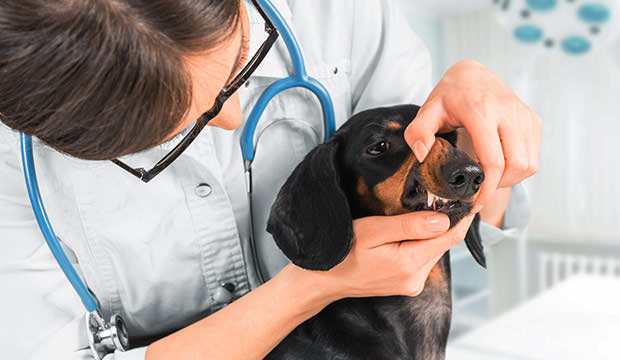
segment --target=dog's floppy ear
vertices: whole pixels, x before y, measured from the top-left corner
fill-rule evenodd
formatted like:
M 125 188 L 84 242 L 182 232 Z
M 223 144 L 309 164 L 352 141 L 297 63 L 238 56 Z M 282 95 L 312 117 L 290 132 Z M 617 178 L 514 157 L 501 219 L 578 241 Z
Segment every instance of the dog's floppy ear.
M 341 187 L 341 178 L 337 158 L 340 139 L 334 136 L 328 143 L 320 145 L 311 151 L 295 169 L 280 190 L 271 210 L 268 222 L 267 231 L 271 233 L 277 245 L 293 263 L 305 269 L 318 270 L 328 270 L 341 262 L 348 254 L 351 248 L 353 232 L 351 212 L 346 194 Z
M 467 247 L 474 258 L 482 267 L 486 268 L 486 258 L 483 250 L 483 246 L 481 241 L 481 237 L 479 232 L 480 220 L 480 215 L 476 214 L 469 228 L 465 238 L 465 242 Z

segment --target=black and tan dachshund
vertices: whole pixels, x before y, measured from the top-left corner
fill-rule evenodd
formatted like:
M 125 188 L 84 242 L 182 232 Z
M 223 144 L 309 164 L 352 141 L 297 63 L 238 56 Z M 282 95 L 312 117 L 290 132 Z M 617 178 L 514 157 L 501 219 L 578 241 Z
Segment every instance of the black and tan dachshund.
M 464 152 L 455 147 L 456 133 L 440 134 L 423 163 L 418 162 L 404 139 L 404 131 L 420 108 L 411 104 L 368 110 L 355 115 L 342 126 L 328 142 L 313 149 L 296 168 L 281 189 L 271 211 L 268 228 L 281 250 L 298 266 L 313 270 L 329 270 L 346 257 L 352 246 L 352 220 L 371 215 L 393 215 L 422 210 L 436 210 L 449 216 L 451 227 L 469 213 L 484 177 L 482 169 Z M 416 297 L 398 296 L 342 299 L 329 305 L 318 314 L 299 326 L 268 355 L 267 359 L 425 359 L 443 359 L 451 321 L 450 263 L 448 251 L 433 268 L 422 292 Z M 467 234 L 465 241 L 474 258 L 484 267 L 485 259 L 478 231 L 479 220 L 477 215 Z

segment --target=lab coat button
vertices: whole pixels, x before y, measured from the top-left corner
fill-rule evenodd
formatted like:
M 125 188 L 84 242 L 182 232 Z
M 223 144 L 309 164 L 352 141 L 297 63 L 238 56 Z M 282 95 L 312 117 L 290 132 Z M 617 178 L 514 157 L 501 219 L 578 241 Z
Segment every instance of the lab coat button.
M 228 303 L 232 300 L 235 287 L 234 284 L 230 283 L 227 283 L 223 284 L 215 290 L 212 296 L 213 301 L 217 303 L 222 304 Z
M 205 197 L 209 196 L 212 192 L 212 188 L 209 184 L 205 183 L 201 183 L 196 186 L 195 191 L 196 195 L 198 195 L 200 197 Z

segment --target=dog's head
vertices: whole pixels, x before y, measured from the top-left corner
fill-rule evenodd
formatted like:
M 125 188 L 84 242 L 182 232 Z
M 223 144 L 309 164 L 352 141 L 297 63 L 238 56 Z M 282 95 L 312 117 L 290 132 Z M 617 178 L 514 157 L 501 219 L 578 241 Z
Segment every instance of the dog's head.
M 436 210 L 449 216 L 451 227 L 470 212 L 484 177 L 482 169 L 464 152 L 454 147 L 457 133 L 439 135 L 423 164 L 418 162 L 404 138 L 404 130 L 414 118 L 419 108 L 413 105 L 405 105 L 364 111 L 352 117 L 335 133 L 328 143 L 316 146 L 296 168 L 282 187 L 272 208 L 267 228 L 280 248 L 296 265 L 313 270 L 328 270 L 342 261 L 350 251 L 353 236 L 352 219 L 373 215 L 393 215 L 422 210 Z M 477 231 L 477 219 L 467 236 L 466 243 L 476 260 L 485 267 L 484 255 Z

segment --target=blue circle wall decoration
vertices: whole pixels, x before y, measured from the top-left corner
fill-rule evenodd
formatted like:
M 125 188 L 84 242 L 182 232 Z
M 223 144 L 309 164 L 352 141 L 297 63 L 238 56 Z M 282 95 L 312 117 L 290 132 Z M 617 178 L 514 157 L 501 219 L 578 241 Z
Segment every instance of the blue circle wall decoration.
M 561 43 L 561 47 L 566 53 L 576 55 L 580 55 L 585 53 L 589 51 L 591 47 L 591 43 L 583 37 L 579 36 L 570 36 L 563 39 Z
M 542 29 L 535 25 L 526 24 L 518 26 L 514 31 L 515 38 L 521 42 L 528 43 L 535 43 L 539 41 L 542 37 L 543 33 Z
M 620 12 L 620 0 L 503 0 L 493 0 L 499 20 L 511 36 L 513 40 L 530 47 L 539 47 L 550 53 L 558 52 L 571 56 L 587 54 L 599 49 L 611 46 L 620 34 L 620 21 L 617 16 Z
M 605 6 L 601 4 L 595 3 L 589 3 L 581 6 L 578 10 L 578 17 L 584 22 L 590 24 L 596 25 L 604 23 L 608 21 L 611 17 L 611 13 L 609 9 Z
M 532 10 L 537 11 L 547 11 L 551 10 L 556 7 L 557 3 L 557 0 L 527 0 L 527 4 Z

